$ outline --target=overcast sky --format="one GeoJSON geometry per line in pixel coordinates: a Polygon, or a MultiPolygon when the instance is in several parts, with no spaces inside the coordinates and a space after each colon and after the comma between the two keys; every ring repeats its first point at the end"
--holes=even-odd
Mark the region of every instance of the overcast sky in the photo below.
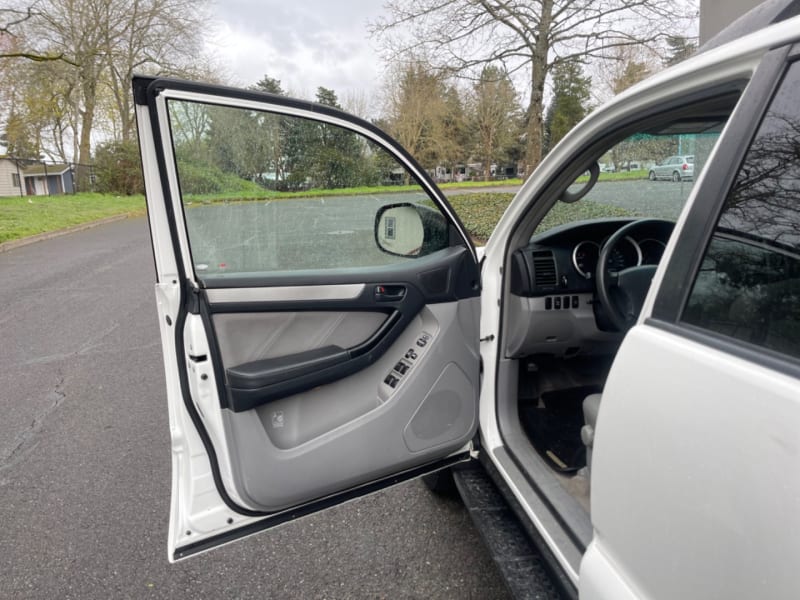
{"type": "Polygon", "coordinates": [[[212,52],[229,71],[229,79],[237,85],[252,85],[266,74],[280,80],[283,88],[298,96],[313,97],[317,86],[333,88],[341,99],[357,90],[374,97],[380,84],[383,68],[375,42],[368,37],[367,22],[383,13],[381,0],[347,0],[340,2],[325,0],[218,0],[212,7],[217,20],[214,38],[210,43],[212,52]]]}

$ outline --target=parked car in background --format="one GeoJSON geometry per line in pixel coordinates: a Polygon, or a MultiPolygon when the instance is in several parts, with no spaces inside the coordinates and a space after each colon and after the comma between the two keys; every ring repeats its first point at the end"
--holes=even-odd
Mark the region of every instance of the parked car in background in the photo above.
{"type": "MultiPolygon", "coordinates": [[[[172,562],[418,476],[450,473],[469,508],[514,592],[527,598],[544,577],[553,583],[538,599],[629,600],[797,598],[800,534],[800,101],[800,0],[772,0],[719,35],[730,39],[644,81],[590,114],[551,150],[511,202],[480,256],[459,217],[422,167],[398,143],[371,123],[328,106],[247,90],[153,77],[134,77],[133,85],[157,278],[155,289],[166,378],[173,472],[168,544],[172,562]],[[414,191],[362,194],[337,189],[326,198],[239,199],[236,164],[213,163],[234,140],[238,159],[266,164],[277,156],[316,182],[348,165],[360,166],[343,188],[374,186],[374,171],[400,169],[414,191]],[[654,140],[668,145],[678,134],[696,151],[698,177],[686,185],[643,185],[640,180],[598,183],[601,158],[619,150],[643,157],[654,140]],[[192,191],[194,173],[224,171],[225,190],[214,196],[192,191]],[[531,566],[532,552],[509,538],[522,530],[543,568],[531,566]],[[480,478],[498,489],[490,503],[480,478]]],[[[694,179],[692,155],[670,157],[650,178],[694,179]]]]}
{"type": "Polygon", "coordinates": [[[686,179],[693,179],[694,175],[694,155],[677,155],[669,157],[660,163],[653,166],[649,172],[649,180],[665,179],[677,182],[686,179]]]}

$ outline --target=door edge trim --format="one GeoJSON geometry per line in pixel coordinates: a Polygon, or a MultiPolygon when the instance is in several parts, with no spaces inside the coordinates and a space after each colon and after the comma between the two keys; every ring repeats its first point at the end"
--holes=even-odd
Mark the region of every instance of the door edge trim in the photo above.
{"type": "Polygon", "coordinates": [[[176,562],[266,530],[321,511],[343,503],[368,495],[421,476],[425,474],[471,460],[471,452],[461,452],[449,457],[373,481],[351,489],[316,500],[288,510],[269,514],[263,518],[232,530],[209,537],[203,540],[175,548],[171,559],[176,562]]]}

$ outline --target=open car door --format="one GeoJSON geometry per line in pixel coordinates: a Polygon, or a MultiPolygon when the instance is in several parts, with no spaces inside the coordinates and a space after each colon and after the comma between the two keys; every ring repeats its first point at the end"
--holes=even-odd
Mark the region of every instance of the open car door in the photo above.
{"type": "Polygon", "coordinates": [[[475,251],[459,220],[427,175],[403,149],[372,125],[328,106],[267,94],[168,80],[136,77],[133,86],[157,278],[156,293],[166,377],[172,447],[173,474],[168,557],[173,561],[381,488],[469,458],[478,423],[480,283],[475,251]]]}

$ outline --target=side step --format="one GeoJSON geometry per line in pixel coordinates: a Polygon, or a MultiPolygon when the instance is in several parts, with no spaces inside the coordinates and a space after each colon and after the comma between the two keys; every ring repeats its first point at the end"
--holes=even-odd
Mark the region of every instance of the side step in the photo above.
{"type": "Polygon", "coordinates": [[[513,597],[518,600],[564,600],[563,596],[553,582],[543,557],[529,540],[513,512],[483,468],[476,465],[451,469],[459,492],[480,535],[497,565],[513,597]]]}

